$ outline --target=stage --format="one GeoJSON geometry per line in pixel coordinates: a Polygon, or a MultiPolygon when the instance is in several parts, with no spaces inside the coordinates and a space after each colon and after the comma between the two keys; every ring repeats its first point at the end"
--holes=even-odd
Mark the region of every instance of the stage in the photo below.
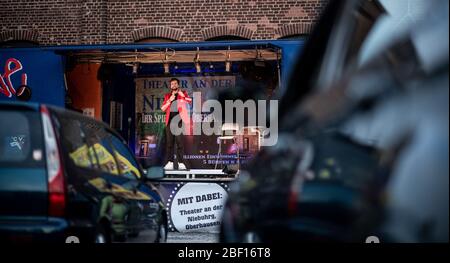
{"type": "Polygon", "coordinates": [[[218,181],[222,182],[233,181],[239,176],[239,170],[235,173],[231,174],[224,173],[221,169],[191,169],[187,170],[165,170],[165,177],[159,180],[166,181],[207,181],[211,182],[218,181]]]}

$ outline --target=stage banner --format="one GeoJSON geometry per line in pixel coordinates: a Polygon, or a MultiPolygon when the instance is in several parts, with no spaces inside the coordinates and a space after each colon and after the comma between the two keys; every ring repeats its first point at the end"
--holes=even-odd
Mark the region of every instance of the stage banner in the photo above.
{"type": "Polygon", "coordinates": [[[220,227],[224,206],[228,195],[228,183],[198,182],[160,182],[159,189],[163,198],[168,214],[169,231],[186,232],[202,232],[219,233],[220,227]]]}
{"type": "MultiPolygon", "coordinates": [[[[165,145],[165,114],[160,108],[163,102],[164,94],[170,91],[170,81],[171,77],[153,77],[149,78],[135,78],[136,92],[136,136],[135,155],[139,158],[146,158],[154,160],[163,160],[165,145]]],[[[184,137],[184,158],[189,161],[191,168],[196,169],[219,169],[224,167],[224,165],[237,163],[237,153],[239,148],[240,164],[244,163],[246,159],[258,150],[258,134],[247,129],[246,135],[237,137],[236,141],[228,140],[218,140],[218,136],[194,135],[184,137]],[[219,153],[219,143],[222,144],[219,153]]],[[[234,88],[236,84],[236,76],[196,76],[194,77],[177,77],[180,81],[180,88],[187,91],[188,95],[194,99],[193,103],[188,110],[192,121],[206,123],[214,121],[210,112],[203,112],[199,115],[193,115],[192,105],[197,102],[193,96],[194,92],[200,92],[202,102],[211,96],[208,92],[213,92],[225,89],[234,88]]]]}

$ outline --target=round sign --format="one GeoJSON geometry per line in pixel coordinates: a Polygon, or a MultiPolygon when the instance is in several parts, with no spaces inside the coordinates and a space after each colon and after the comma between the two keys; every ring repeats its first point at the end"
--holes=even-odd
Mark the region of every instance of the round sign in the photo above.
{"type": "Polygon", "coordinates": [[[214,183],[188,183],[183,185],[171,197],[170,204],[170,217],[174,228],[180,232],[215,232],[219,231],[224,203],[227,197],[227,192],[221,185],[214,183]]]}

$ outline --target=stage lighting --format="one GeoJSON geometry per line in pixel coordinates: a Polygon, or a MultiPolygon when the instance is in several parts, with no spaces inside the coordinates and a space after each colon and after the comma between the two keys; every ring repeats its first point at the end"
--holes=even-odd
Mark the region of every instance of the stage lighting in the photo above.
{"type": "Polygon", "coordinates": [[[139,63],[133,63],[132,68],[132,72],[133,74],[137,74],[139,66],[139,63]]]}
{"type": "Polygon", "coordinates": [[[196,71],[196,73],[201,73],[201,66],[199,60],[199,49],[197,46],[197,52],[195,56],[194,60],[196,71]]]}
{"type": "Polygon", "coordinates": [[[133,64],[131,65],[132,67],[132,74],[136,75],[138,71],[139,67],[137,52],[137,50],[135,50],[136,55],[135,56],[135,60],[133,64]]]}
{"type": "Polygon", "coordinates": [[[166,48],[165,52],[164,59],[163,63],[164,71],[165,74],[169,74],[170,72],[170,66],[168,62],[168,57],[169,59],[168,53],[168,49],[166,48]]]}
{"type": "Polygon", "coordinates": [[[230,61],[226,61],[225,66],[225,70],[226,72],[230,72],[231,70],[231,62],[230,61]]]}
{"type": "Polygon", "coordinates": [[[231,70],[231,66],[230,55],[229,50],[230,52],[230,47],[228,47],[228,51],[226,57],[225,70],[226,72],[230,72],[231,70]]]}
{"type": "Polygon", "coordinates": [[[196,73],[201,73],[201,66],[199,62],[197,62],[195,63],[196,73]]]}
{"type": "Polygon", "coordinates": [[[260,50],[256,49],[256,55],[255,59],[254,64],[256,67],[265,67],[265,62],[262,56],[262,54],[260,50]]]}
{"type": "Polygon", "coordinates": [[[169,63],[165,63],[163,64],[164,68],[164,72],[165,74],[169,74],[170,72],[170,67],[169,63]]]}

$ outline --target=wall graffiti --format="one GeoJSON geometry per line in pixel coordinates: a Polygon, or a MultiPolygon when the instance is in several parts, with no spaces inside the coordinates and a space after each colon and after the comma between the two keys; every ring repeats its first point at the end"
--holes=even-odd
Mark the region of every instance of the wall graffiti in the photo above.
{"type": "MultiPolygon", "coordinates": [[[[15,58],[10,58],[6,60],[4,68],[4,72],[2,75],[0,72],[0,93],[9,98],[16,94],[16,90],[12,82],[11,77],[16,73],[22,70],[23,68],[21,61],[15,58]]],[[[21,84],[16,86],[27,85],[27,74],[23,72],[21,76],[21,84]]]]}

